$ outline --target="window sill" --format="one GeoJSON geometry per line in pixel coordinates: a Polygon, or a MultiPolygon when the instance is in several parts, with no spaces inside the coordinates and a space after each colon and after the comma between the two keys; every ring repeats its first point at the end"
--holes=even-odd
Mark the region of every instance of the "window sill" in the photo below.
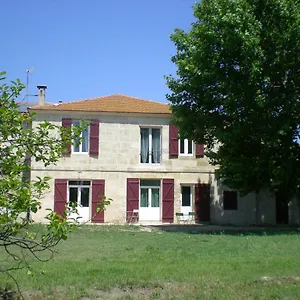
{"type": "Polygon", "coordinates": [[[89,152],[73,152],[70,154],[75,155],[89,155],[89,152]]]}
{"type": "Polygon", "coordinates": [[[178,159],[181,160],[194,160],[197,158],[193,155],[178,155],[178,159]]]}

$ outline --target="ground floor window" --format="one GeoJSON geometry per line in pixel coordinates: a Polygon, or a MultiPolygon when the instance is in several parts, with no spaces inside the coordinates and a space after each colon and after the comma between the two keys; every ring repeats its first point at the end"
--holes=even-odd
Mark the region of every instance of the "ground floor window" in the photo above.
{"type": "Polygon", "coordinates": [[[140,207],[144,208],[149,207],[159,207],[160,205],[160,180],[141,180],[140,183],[140,207]]]}
{"type": "Polygon", "coordinates": [[[237,205],[238,199],[237,192],[235,191],[223,191],[223,209],[226,210],[237,210],[238,204],[237,205]]]}
{"type": "Polygon", "coordinates": [[[181,187],[181,206],[180,213],[181,215],[180,220],[186,220],[184,221],[194,220],[193,194],[192,189],[193,191],[193,186],[189,186],[183,185],[181,187]]]}
{"type": "Polygon", "coordinates": [[[157,221],[161,220],[161,180],[140,180],[139,207],[139,221],[157,221]]]}
{"type": "Polygon", "coordinates": [[[90,193],[90,181],[69,181],[69,206],[71,206],[75,202],[75,206],[84,207],[89,207],[90,193]]]}
{"type": "Polygon", "coordinates": [[[190,186],[183,186],[181,187],[182,201],[182,206],[185,207],[191,207],[192,201],[192,190],[190,186]]]}

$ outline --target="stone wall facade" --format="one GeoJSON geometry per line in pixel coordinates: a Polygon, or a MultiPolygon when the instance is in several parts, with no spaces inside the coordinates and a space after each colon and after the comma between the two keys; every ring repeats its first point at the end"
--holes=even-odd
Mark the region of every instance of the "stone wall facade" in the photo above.
{"type": "MultiPolygon", "coordinates": [[[[99,157],[90,157],[88,153],[73,153],[69,156],[62,157],[56,165],[45,167],[39,162],[32,162],[32,180],[38,176],[50,176],[50,190],[46,192],[42,200],[42,209],[36,214],[31,217],[37,222],[43,222],[47,213],[46,209],[54,207],[54,179],[81,180],[91,180],[100,179],[105,180],[105,195],[113,200],[110,206],[105,211],[104,223],[122,224],[126,222],[126,208],[127,188],[126,183],[128,178],[151,179],[174,179],[174,222],[176,222],[176,213],[181,211],[181,185],[191,186],[193,203],[195,199],[194,190],[195,184],[210,184],[210,223],[217,224],[236,224],[240,225],[269,224],[276,224],[275,202],[271,195],[261,194],[250,194],[244,197],[238,197],[237,210],[224,210],[223,203],[223,191],[227,189],[215,179],[215,170],[206,157],[195,158],[195,148],[192,156],[178,156],[178,158],[169,158],[169,128],[170,116],[99,113],[59,112],[38,112],[33,127],[40,122],[47,120],[61,126],[62,118],[71,118],[75,120],[87,120],[96,119],[100,120],[99,149],[99,157]],[[140,131],[141,127],[161,128],[161,162],[157,164],[140,163],[140,131]],[[259,202],[256,201],[259,196],[259,202]]],[[[290,222],[298,221],[298,216],[295,212],[295,200],[291,205],[290,222]]]]}

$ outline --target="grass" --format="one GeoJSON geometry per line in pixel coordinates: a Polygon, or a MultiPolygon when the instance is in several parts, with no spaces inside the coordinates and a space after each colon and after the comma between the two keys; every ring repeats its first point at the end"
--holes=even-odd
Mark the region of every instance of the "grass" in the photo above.
{"type": "MultiPolygon", "coordinates": [[[[24,296],[30,299],[169,299],[300,299],[300,235],[288,232],[275,234],[193,234],[189,232],[167,232],[155,229],[150,232],[144,231],[144,227],[132,226],[88,226],[77,230],[70,234],[69,239],[58,246],[54,259],[46,263],[31,261],[34,272],[28,274],[26,270],[16,271],[14,275],[20,284],[24,296]]],[[[8,280],[4,275],[0,275],[0,284],[4,285],[8,280]]],[[[0,251],[0,263],[7,259],[4,253],[0,251]]]]}

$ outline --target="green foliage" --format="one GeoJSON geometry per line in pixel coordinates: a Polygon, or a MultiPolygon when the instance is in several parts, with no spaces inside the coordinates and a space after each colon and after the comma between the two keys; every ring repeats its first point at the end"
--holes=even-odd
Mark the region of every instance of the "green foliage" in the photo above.
{"type": "Polygon", "coordinates": [[[108,198],[103,195],[103,196],[100,197],[97,207],[96,212],[98,213],[103,211],[104,209],[105,211],[106,206],[110,205],[113,200],[110,198],[108,198]]]}
{"type": "MultiPolygon", "coordinates": [[[[52,257],[53,252],[52,248],[62,240],[66,240],[69,232],[78,224],[78,219],[69,219],[70,214],[76,212],[76,208],[67,206],[64,216],[59,216],[50,209],[46,219],[47,225],[42,233],[33,231],[30,225],[33,222],[29,215],[37,212],[41,207],[40,198],[49,186],[49,177],[42,177],[30,178],[31,160],[39,161],[45,166],[57,163],[59,159],[65,152],[67,144],[80,140],[81,131],[89,125],[83,121],[79,126],[73,126],[67,129],[53,124],[47,121],[41,122],[33,126],[34,113],[19,113],[18,106],[15,101],[24,87],[19,80],[7,83],[4,72],[0,72],[0,78],[2,82],[0,86],[0,250],[14,258],[14,265],[4,263],[0,268],[0,273],[4,272],[13,278],[8,272],[23,267],[31,268],[27,261],[27,256],[31,255],[38,260],[47,260],[52,257]]],[[[104,202],[99,200],[99,209],[103,210],[110,201],[104,199],[104,202]]]]}
{"type": "Polygon", "coordinates": [[[167,97],[172,105],[172,111],[181,135],[206,144],[208,156],[212,164],[218,166],[217,174],[225,184],[245,194],[265,188],[284,194],[287,200],[300,191],[300,149],[299,145],[300,133],[299,125],[300,107],[299,89],[300,85],[300,1],[288,0],[204,0],[194,6],[195,21],[188,32],[176,29],[171,38],[178,50],[171,60],[177,65],[177,77],[167,76],[167,82],[171,92],[167,97]]]}

